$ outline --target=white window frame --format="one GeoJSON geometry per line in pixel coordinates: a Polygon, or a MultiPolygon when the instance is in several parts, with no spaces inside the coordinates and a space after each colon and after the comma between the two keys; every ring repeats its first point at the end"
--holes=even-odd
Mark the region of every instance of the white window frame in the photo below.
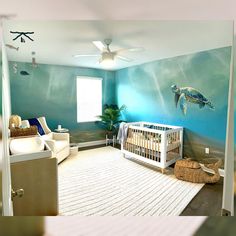
{"type": "MultiPolygon", "coordinates": [[[[76,79],[76,96],[77,100],[76,98],[77,114],[77,123],[83,123],[90,122],[94,122],[99,120],[100,119],[95,117],[102,114],[102,110],[103,98],[103,94],[102,92],[103,88],[103,84],[102,80],[104,80],[100,77],[96,77],[82,76],[77,76],[76,79]],[[86,120],[82,119],[82,120],[78,117],[80,117],[79,114],[81,112],[79,112],[78,91],[78,81],[82,79],[91,80],[97,80],[101,81],[101,93],[100,110],[100,114],[97,114],[94,118],[95,119],[90,119],[86,120]]],[[[89,90],[88,88],[88,92],[89,94],[89,90]]]]}

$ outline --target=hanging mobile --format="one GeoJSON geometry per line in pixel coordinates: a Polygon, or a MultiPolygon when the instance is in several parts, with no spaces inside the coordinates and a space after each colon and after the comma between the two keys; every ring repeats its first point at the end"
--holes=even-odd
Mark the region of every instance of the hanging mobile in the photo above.
{"type": "Polygon", "coordinates": [[[35,54],[36,54],[33,50],[31,54],[32,54],[32,66],[33,68],[37,68],[38,64],[36,62],[35,54]]]}
{"type": "Polygon", "coordinates": [[[14,41],[18,39],[20,36],[20,39],[21,43],[25,43],[25,38],[27,38],[31,40],[31,41],[35,41],[28,35],[34,34],[34,32],[22,32],[14,31],[10,31],[10,33],[14,34],[18,34],[17,35],[13,40],[14,41]]]}

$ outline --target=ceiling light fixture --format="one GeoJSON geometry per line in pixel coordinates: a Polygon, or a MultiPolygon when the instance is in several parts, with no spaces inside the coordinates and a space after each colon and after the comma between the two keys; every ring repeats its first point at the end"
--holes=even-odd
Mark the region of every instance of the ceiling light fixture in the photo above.
{"type": "Polygon", "coordinates": [[[108,68],[110,68],[114,66],[115,64],[114,58],[114,54],[110,52],[103,52],[102,55],[102,59],[101,57],[100,63],[103,67],[108,68]]]}

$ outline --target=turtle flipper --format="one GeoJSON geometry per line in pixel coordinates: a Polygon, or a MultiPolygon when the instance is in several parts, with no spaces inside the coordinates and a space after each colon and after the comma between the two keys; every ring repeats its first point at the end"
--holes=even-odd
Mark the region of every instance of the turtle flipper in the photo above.
{"type": "Polygon", "coordinates": [[[205,103],[200,103],[199,106],[200,110],[201,109],[205,106],[205,103]]]}
{"type": "Polygon", "coordinates": [[[180,96],[179,94],[175,93],[175,103],[177,109],[177,107],[180,96]]]}
{"type": "Polygon", "coordinates": [[[209,106],[210,109],[214,110],[216,108],[210,103],[212,102],[207,102],[209,103],[205,103],[209,106]]]}
{"type": "Polygon", "coordinates": [[[184,115],[186,115],[187,109],[187,104],[185,94],[182,93],[179,98],[180,106],[181,109],[184,115]]]}

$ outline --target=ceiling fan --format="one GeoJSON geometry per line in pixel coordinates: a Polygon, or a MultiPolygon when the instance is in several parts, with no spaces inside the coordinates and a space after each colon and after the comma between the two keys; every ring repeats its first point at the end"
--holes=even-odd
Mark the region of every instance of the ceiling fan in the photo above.
{"type": "Polygon", "coordinates": [[[100,59],[98,61],[101,65],[108,68],[114,66],[116,58],[127,62],[131,62],[133,60],[129,58],[122,55],[120,55],[127,51],[132,52],[137,52],[142,51],[145,49],[141,47],[129,48],[120,49],[115,51],[111,51],[110,46],[112,42],[112,39],[106,39],[105,38],[104,43],[101,41],[93,41],[93,44],[98,48],[101,53],[102,54],[78,54],[73,56],[76,57],[92,57],[99,57],[100,55],[100,59]]]}

